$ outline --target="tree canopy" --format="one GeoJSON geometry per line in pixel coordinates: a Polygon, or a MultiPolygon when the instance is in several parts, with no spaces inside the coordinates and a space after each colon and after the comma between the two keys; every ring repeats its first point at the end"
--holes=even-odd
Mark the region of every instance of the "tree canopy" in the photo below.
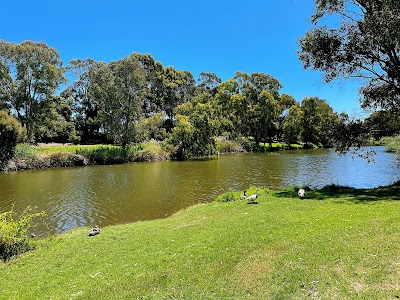
{"type": "Polygon", "coordinates": [[[316,97],[305,98],[301,103],[288,94],[281,94],[282,85],[279,80],[268,74],[260,72],[248,73],[238,72],[229,80],[223,81],[213,72],[201,72],[197,82],[189,71],[176,69],[171,66],[164,66],[149,54],[134,53],[124,58],[107,63],[90,59],[73,59],[64,68],[57,51],[43,43],[27,42],[17,44],[0,41],[0,109],[4,110],[9,124],[13,114],[26,130],[28,142],[70,142],[93,143],[106,142],[125,146],[154,139],[168,149],[172,157],[182,159],[213,154],[217,151],[216,139],[220,137],[242,140],[255,145],[277,141],[299,142],[332,145],[332,125],[337,121],[337,115],[325,101],[316,97]],[[73,79],[68,84],[65,73],[74,75],[73,79]],[[58,90],[63,83],[63,91],[58,90]]]}
{"type": "Polygon", "coordinates": [[[298,51],[299,57],[303,64],[304,68],[309,68],[323,72],[325,82],[340,78],[357,78],[362,80],[363,84],[359,90],[361,97],[361,106],[366,109],[378,109],[398,111],[400,107],[400,6],[397,0],[315,0],[316,7],[311,19],[315,27],[309,31],[299,40],[300,50],[298,51]],[[329,15],[339,16],[339,26],[334,28],[319,24],[321,19],[329,15]]]}

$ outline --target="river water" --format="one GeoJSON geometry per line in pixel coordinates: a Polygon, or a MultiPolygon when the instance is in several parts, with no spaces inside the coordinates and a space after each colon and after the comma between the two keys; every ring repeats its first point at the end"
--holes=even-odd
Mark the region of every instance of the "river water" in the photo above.
{"type": "Polygon", "coordinates": [[[358,158],[353,159],[350,155],[338,156],[333,149],[286,151],[272,154],[264,153],[249,153],[222,155],[215,159],[182,162],[170,161],[125,164],[108,166],[93,166],[0,173],[0,213],[9,210],[13,207],[18,214],[28,206],[34,207],[36,211],[46,211],[48,228],[41,225],[35,229],[39,235],[61,233],[80,226],[105,225],[119,224],[165,217],[179,210],[197,203],[212,201],[217,195],[230,190],[242,190],[254,185],[272,188],[281,188],[287,186],[304,185],[317,188],[332,184],[363,188],[377,187],[390,184],[400,179],[400,164],[398,156],[384,152],[384,147],[375,147],[375,163],[368,164],[365,160],[358,158]]]}

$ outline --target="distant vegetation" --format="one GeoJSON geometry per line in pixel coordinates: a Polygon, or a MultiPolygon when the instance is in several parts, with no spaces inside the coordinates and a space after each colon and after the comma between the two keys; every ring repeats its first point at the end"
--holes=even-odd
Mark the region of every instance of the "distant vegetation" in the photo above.
{"type": "MultiPolygon", "coordinates": [[[[233,78],[224,82],[214,73],[202,72],[196,82],[191,73],[164,66],[150,55],[136,53],[108,64],[90,59],[82,60],[74,59],[67,66],[63,66],[57,50],[42,43],[28,41],[18,44],[0,41],[0,68],[4,70],[0,84],[0,110],[5,114],[14,116],[25,130],[24,141],[31,144],[41,143],[104,144],[120,145],[125,152],[110,154],[112,148],[75,154],[90,155],[90,160],[106,162],[112,156],[124,161],[147,160],[137,156],[136,148],[149,143],[154,147],[158,143],[170,158],[179,160],[225,152],[248,150],[254,151],[267,149],[262,144],[269,144],[268,148],[273,150],[274,143],[331,146],[334,142],[334,129],[341,119],[324,100],[314,97],[308,97],[299,102],[289,95],[281,93],[282,85],[276,78],[264,73],[248,73],[237,72],[233,78]],[[67,83],[66,88],[57,96],[56,91],[62,85],[67,83]],[[68,83],[65,76],[67,72],[74,80],[68,83]]],[[[75,159],[61,154],[60,161],[75,159]]],[[[57,160],[54,154],[48,154],[49,159],[57,160]]]]}

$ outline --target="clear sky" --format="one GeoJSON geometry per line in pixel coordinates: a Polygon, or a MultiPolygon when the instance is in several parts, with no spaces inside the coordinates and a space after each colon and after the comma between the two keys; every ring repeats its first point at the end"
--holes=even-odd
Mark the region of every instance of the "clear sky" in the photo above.
{"type": "Polygon", "coordinates": [[[124,0],[71,0],[67,1],[25,0],[3,1],[0,22],[0,40],[19,43],[25,40],[42,41],[58,50],[65,65],[73,58],[88,58],[108,62],[120,59],[134,52],[149,53],[165,66],[171,65],[177,69],[191,71],[196,80],[200,72],[214,72],[224,81],[233,77],[236,71],[251,73],[260,72],[272,75],[283,84],[282,92],[292,95],[297,101],[301,101],[304,97],[317,96],[326,100],[336,111],[355,115],[360,113],[357,91],[359,86],[356,82],[336,82],[328,84],[322,82],[320,73],[310,70],[304,71],[296,53],[298,48],[297,41],[311,26],[309,18],[313,11],[314,5],[312,0],[205,0],[201,1],[183,0],[148,0],[144,1],[124,0]]]}

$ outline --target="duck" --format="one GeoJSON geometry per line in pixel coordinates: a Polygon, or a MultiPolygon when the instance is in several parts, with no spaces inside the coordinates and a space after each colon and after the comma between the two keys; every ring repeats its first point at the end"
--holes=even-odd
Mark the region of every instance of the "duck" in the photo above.
{"type": "Polygon", "coordinates": [[[298,195],[300,199],[304,199],[306,191],[305,193],[305,189],[302,188],[298,190],[298,195]]]}
{"type": "Polygon", "coordinates": [[[100,233],[100,230],[98,226],[97,225],[93,227],[89,232],[89,236],[94,236],[100,233]]]}
{"type": "Polygon", "coordinates": [[[245,194],[240,196],[240,200],[243,200],[247,198],[246,194],[246,190],[245,189],[244,193],[245,194]]]}
{"type": "Polygon", "coordinates": [[[256,198],[257,200],[258,194],[258,188],[256,188],[256,193],[251,195],[246,198],[248,201],[248,203],[256,203],[254,202],[256,198]]]}

